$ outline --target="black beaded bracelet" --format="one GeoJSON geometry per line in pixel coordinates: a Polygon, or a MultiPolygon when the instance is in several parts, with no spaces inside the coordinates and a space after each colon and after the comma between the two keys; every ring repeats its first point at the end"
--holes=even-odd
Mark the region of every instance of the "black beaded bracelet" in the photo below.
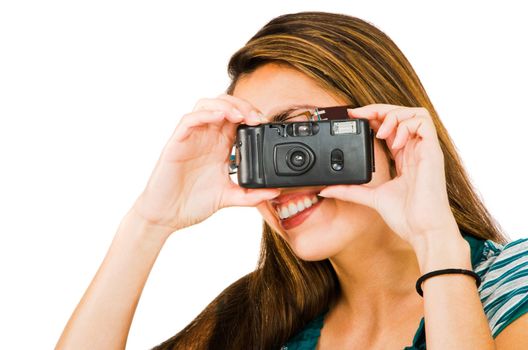
{"type": "Polygon", "coordinates": [[[444,269],[442,270],[438,270],[430,272],[425,274],[419,278],[418,279],[416,283],[416,289],[418,293],[422,298],[423,296],[423,291],[421,287],[422,284],[427,278],[443,274],[450,274],[459,273],[468,275],[474,277],[476,280],[477,289],[479,287],[481,283],[481,279],[474,271],[462,269],[444,269]]]}

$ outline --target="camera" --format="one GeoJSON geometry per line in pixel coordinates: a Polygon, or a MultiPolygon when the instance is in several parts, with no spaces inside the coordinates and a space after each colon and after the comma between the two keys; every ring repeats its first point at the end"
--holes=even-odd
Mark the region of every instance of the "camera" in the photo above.
{"type": "Polygon", "coordinates": [[[375,169],[373,138],[374,134],[367,119],[358,118],[350,119],[344,106],[316,109],[317,120],[310,119],[305,121],[283,122],[273,122],[256,126],[239,125],[236,133],[234,165],[237,169],[238,185],[247,188],[263,188],[344,184],[360,184],[369,182],[375,169]]]}

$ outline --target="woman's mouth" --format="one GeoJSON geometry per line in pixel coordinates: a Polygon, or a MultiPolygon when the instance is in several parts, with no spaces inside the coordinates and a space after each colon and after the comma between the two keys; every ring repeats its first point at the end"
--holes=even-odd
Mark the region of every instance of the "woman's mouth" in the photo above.
{"type": "Polygon", "coordinates": [[[293,194],[286,196],[279,196],[272,204],[280,220],[280,223],[283,228],[287,230],[297,226],[304,222],[314,211],[321,203],[325,199],[317,196],[316,193],[301,193],[297,194],[293,194]]]}

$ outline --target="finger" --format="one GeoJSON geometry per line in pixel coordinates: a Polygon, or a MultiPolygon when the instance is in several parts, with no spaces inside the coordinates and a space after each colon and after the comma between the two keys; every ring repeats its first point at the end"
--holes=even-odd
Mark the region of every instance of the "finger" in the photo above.
{"type": "Polygon", "coordinates": [[[437,139],[436,132],[434,126],[431,121],[427,118],[423,116],[417,116],[417,117],[403,121],[398,125],[395,138],[391,146],[392,150],[396,150],[405,146],[410,138],[419,137],[425,142],[428,143],[437,139]]]}
{"type": "Polygon", "coordinates": [[[249,125],[256,125],[261,121],[257,117],[248,113],[243,113],[234,105],[230,102],[223,99],[217,98],[212,99],[210,98],[203,98],[198,101],[194,107],[193,111],[210,110],[221,110],[226,112],[228,116],[228,120],[233,123],[241,123],[243,122],[249,125]]]}
{"type": "Polygon", "coordinates": [[[229,191],[227,191],[221,203],[222,207],[239,206],[255,206],[262,202],[266,200],[270,200],[276,197],[281,193],[279,189],[274,188],[266,189],[251,189],[243,188],[235,184],[229,191]]]}
{"type": "MultiPolygon", "coordinates": [[[[416,167],[420,163],[420,158],[415,151],[416,145],[419,141],[418,138],[410,138],[406,146],[408,145],[402,152],[403,154],[401,160],[402,160],[401,169],[403,172],[408,171],[407,173],[412,176],[414,172],[410,171],[411,169],[416,167]]],[[[429,159],[433,159],[430,156],[429,159]]]]}
{"type": "Polygon", "coordinates": [[[202,111],[193,112],[183,116],[180,121],[174,132],[173,137],[175,140],[180,142],[185,140],[190,134],[193,128],[213,123],[216,123],[225,120],[229,115],[224,111],[219,110],[215,111],[204,110],[202,111]]]}
{"type": "MultiPolygon", "coordinates": [[[[371,122],[380,122],[381,124],[380,129],[387,115],[390,112],[394,110],[414,110],[416,114],[420,114],[429,115],[427,109],[420,107],[407,107],[389,104],[372,104],[364,106],[347,110],[350,117],[354,118],[363,118],[367,119],[371,122]]],[[[379,132],[379,130],[373,127],[374,130],[379,132]]],[[[376,123],[371,123],[375,126],[376,126],[376,123]]]]}
{"type": "Polygon", "coordinates": [[[410,130],[411,126],[414,129],[414,126],[412,126],[408,123],[403,123],[398,126],[393,142],[390,145],[391,149],[395,150],[400,148],[406,144],[410,136],[414,132],[410,130]]]}
{"type": "Polygon", "coordinates": [[[196,104],[193,110],[193,112],[201,111],[206,110],[218,110],[225,111],[228,116],[228,120],[234,123],[241,123],[244,119],[244,115],[232,105],[228,102],[216,99],[202,98],[196,104]]]}
{"type": "Polygon", "coordinates": [[[266,121],[262,112],[248,101],[244,99],[227,94],[222,94],[217,97],[220,99],[226,101],[234,105],[242,114],[250,117],[259,121],[259,123],[265,123],[266,121]]]}
{"type": "Polygon", "coordinates": [[[323,197],[339,199],[340,200],[358,203],[375,209],[375,204],[374,189],[363,185],[332,185],[325,188],[318,194],[323,197]]]}
{"type": "Polygon", "coordinates": [[[387,112],[383,121],[377,133],[376,138],[384,138],[392,133],[398,125],[400,123],[405,120],[407,120],[416,116],[418,112],[416,108],[407,108],[396,108],[387,112]]]}
{"type": "Polygon", "coordinates": [[[359,118],[364,118],[382,121],[385,114],[394,109],[400,108],[404,107],[403,106],[388,104],[371,104],[351,109],[347,109],[349,116],[359,118]]]}
{"type": "Polygon", "coordinates": [[[381,126],[381,122],[377,120],[369,120],[369,124],[370,128],[374,130],[375,133],[379,128],[381,126]]]}
{"type": "Polygon", "coordinates": [[[393,144],[396,133],[392,133],[392,134],[386,137],[384,141],[382,140],[379,141],[381,142],[385,142],[387,146],[388,151],[392,159],[395,159],[395,155],[398,150],[393,151],[390,146],[393,144]]]}
{"type": "Polygon", "coordinates": [[[361,118],[369,120],[369,124],[372,129],[377,133],[379,132],[379,129],[382,125],[385,118],[385,114],[394,109],[401,108],[401,106],[389,105],[373,104],[365,106],[351,109],[347,109],[348,115],[351,118],[361,118]],[[377,110],[376,106],[388,106],[386,107],[381,107],[377,110]]]}

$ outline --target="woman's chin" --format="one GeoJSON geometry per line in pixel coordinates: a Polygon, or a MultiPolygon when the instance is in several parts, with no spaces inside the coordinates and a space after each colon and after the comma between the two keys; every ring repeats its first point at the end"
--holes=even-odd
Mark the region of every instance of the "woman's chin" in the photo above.
{"type": "Polygon", "coordinates": [[[288,240],[288,243],[296,256],[305,261],[317,261],[324,260],[336,254],[340,248],[331,243],[334,243],[326,237],[321,237],[321,232],[315,232],[304,232],[304,234],[295,236],[288,240]]]}
{"type": "Polygon", "coordinates": [[[292,247],[292,251],[293,250],[295,255],[301,260],[306,261],[319,261],[324,260],[330,257],[331,255],[325,252],[320,249],[312,249],[314,250],[306,249],[297,249],[292,247]]]}
{"type": "Polygon", "coordinates": [[[333,206],[332,199],[324,199],[305,214],[291,220],[282,220],[274,216],[272,221],[268,218],[267,223],[278,233],[279,233],[291,248],[296,256],[301,259],[307,261],[316,261],[323,260],[331,256],[336,247],[330,247],[333,240],[329,237],[332,231],[328,221],[332,222],[335,209],[333,206]]]}

